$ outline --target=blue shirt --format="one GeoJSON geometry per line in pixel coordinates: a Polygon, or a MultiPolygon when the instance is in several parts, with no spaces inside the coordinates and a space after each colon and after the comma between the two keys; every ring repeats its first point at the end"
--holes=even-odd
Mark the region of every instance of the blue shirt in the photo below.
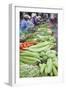
{"type": "Polygon", "coordinates": [[[20,24],[20,28],[22,31],[26,30],[26,29],[28,25],[26,20],[24,19],[22,20],[21,20],[20,24]]]}
{"type": "Polygon", "coordinates": [[[21,19],[20,26],[20,30],[23,31],[28,31],[29,28],[34,27],[34,24],[29,20],[26,21],[24,18],[22,21],[21,19]]]}

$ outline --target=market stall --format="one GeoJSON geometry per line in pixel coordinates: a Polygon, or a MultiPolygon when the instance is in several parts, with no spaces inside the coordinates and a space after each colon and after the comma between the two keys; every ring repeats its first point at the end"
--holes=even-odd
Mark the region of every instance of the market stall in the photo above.
{"type": "Polygon", "coordinates": [[[38,25],[34,25],[34,27],[29,30],[25,32],[21,32],[20,30],[20,48],[19,46],[20,50],[20,77],[35,77],[50,76],[57,76],[58,74],[58,61],[57,57],[58,59],[57,50],[57,26],[53,27],[55,28],[51,27],[50,28],[49,20],[48,22],[46,21],[43,23],[42,23],[43,22],[41,18],[41,20],[42,22],[39,24],[38,25]]]}

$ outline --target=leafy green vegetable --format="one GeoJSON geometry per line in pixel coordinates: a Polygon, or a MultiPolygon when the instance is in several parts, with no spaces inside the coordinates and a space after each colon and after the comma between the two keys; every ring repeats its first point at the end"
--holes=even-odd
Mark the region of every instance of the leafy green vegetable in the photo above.
{"type": "Polygon", "coordinates": [[[20,77],[34,77],[39,76],[39,68],[40,67],[31,65],[25,64],[21,64],[20,67],[20,77]]]}

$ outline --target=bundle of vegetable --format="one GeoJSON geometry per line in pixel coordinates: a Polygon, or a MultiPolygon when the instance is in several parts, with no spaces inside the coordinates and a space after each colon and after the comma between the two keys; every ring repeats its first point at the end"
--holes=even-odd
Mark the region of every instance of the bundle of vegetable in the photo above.
{"type": "Polygon", "coordinates": [[[20,53],[20,59],[21,63],[22,63],[30,65],[37,65],[38,62],[39,68],[40,73],[39,71],[40,75],[38,76],[56,76],[58,72],[58,65],[57,54],[55,50],[52,50],[50,49],[46,51],[37,52],[25,51],[22,53],[20,53]]]}
{"type": "Polygon", "coordinates": [[[35,40],[39,42],[49,41],[53,42],[57,42],[56,41],[55,37],[50,35],[46,35],[46,36],[38,34],[37,36],[36,34],[36,38],[32,40],[35,40]]]}
{"type": "Polygon", "coordinates": [[[49,41],[44,41],[46,42],[41,42],[28,48],[25,48],[28,50],[34,52],[41,52],[41,51],[50,49],[55,47],[56,45],[56,44],[49,41]]]}
{"type": "Polygon", "coordinates": [[[51,35],[52,37],[52,30],[50,28],[49,30],[47,24],[41,24],[43,25],[39,25],[37,29],[36,27],[36,32],[32,33],[31,36],[31,37],[25,39],[28,41],[36,39],[37,40],[43,39],[43,37],[41,39],[41,36],[45,36],[51,35]]]}
{"type": "Polygon", "coordinates": [[[47,24],[46,26],[42,25],[41,24],[37,31],[41,33],[42,31],[44,34],[45,35],[52,35],[52,30],[48,28],[47,24]]]}
{"type": "Polygon", "coordinates": [[[50,57],[48,60],[47,58],[47,63],[46,64],[42,63],[44,64],[39,64],[40,70],[40,76],[57,76],[58,72],[58,64],[57,60],[53,61],[50,57]]]}
{"type": "Polygon", "coordinates": [[[20,77],[34,77],[39,76],[39,67],[37,66],[30,65],[22,63],[20,66],[20,77]]]}
{"type": "Polygon", "coordinates": [[[32,65],[30,64],[34,65],[38,63],[39,61],[40,63],[40,58],[38,53],[34,52],[36,53],[28,51],[23,51],[25,52],[20,53],[20,61],[26,64],[28,64],[32,65]]]}

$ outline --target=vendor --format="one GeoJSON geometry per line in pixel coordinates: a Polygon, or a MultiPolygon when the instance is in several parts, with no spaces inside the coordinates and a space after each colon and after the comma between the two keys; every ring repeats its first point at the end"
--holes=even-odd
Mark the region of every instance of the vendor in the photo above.
{"type": "Polygon", "coordinates": [[[20,30],[24,32],[28,31],[31,27],[34,27],[34,24],[31,22],[30,17],[28,14],[25,14],[23,18],[20,23],[20,30]]]}
{"type": "Polygon", "coordinates": [[[25,31],[27,27],[27,25],[28,15],[24,15],[24,16],[20,23],[20,29],[21,31],[25,31]]]}
{"type": "Polygon", "coordinates": [[[37,18],[36,20],[37,16],[36,13],[32,13],[31,20],[34,25],[37,25],[37,18]]]}

